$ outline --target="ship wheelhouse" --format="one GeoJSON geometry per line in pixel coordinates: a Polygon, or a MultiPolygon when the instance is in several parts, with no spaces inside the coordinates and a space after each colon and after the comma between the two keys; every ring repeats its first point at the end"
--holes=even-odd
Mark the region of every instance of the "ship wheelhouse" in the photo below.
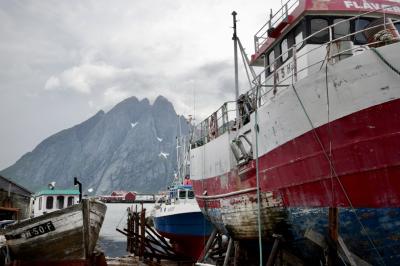
{"type": "Polygon", "coordinates": [[[194,192],[191,185],[178,185],[171,188],[170,187],[168,198],[166,204],[177,203],[181,202],[185,202],[188,200],[195,200],[194,192]]]}
{"type": "Polygon", "coordinates": [[[34,210],[34,215],[35,217],[43,214],[52,212],[61,209],[66,208],[79,203],[79,194],[80,194],[78,190],[65,189],[65,190],[58,189],[52,190],[54,189],[47,189],[39,192],[35,195],[34,210]]]}
{"type": "Polygon", "coordinates": [[[333,64],[350,56],[356,55],[366,50],[399,41],[400,19],[400,3],[396,1],[376,1],[372,2],[360,1],[343,1],[339,0],[323,1],[299,0],[288,0],[277,13],[270,15],[270,20],[266,22],[255,35],[254,40],[255,53],[252,55],[250,65],[263,68],[253,82],[262,87],[258,95],[261,99],[259,105],[264,105],[263,98],[272,89],[273,95],[281,88],[306,77],[310,74],[319,71],[326,62],[333,64]]]}

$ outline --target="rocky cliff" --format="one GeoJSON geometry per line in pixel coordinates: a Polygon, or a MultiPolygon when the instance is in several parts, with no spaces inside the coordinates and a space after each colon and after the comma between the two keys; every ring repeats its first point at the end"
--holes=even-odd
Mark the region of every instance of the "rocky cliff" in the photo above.
{"type": "MultiPolygon", "coordinates": [[[[93,188],[97,194],[104,194],[114,190],[134,190],[142,192],[155,192],[166,187],[171,180],[176,166],[176,137],[179,131],[178,117],[172,105],[166,98],[159,96],[152,105],[146,98],[140,101],[134,97],[129,98],[119,103],[107,113],[100,111],[94,116],[80,124],[52,135],[39,144],[34,150],[24,155],[13,165],[1,171],[3,175],[13,179],[22,185],[34,191],[46,186],[49,182],[56,181],[59,188],[72,186],[74,176],[78,176],[85,188],[93,188]]],[[[179,116],[181,128],[184,134],[188,132],[188,127],[184,118],[179,116]]]]}

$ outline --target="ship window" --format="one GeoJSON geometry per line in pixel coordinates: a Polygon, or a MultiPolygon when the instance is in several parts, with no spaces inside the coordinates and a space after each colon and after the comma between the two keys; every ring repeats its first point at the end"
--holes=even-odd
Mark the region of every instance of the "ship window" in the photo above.
{"type": "Polygon", "coordinates": [[[67,205],[68,206],[72,206],[74,202],[74,197],[70,196],[69,198],[68,196],[67,205]]]}
{"type": "MultiPolygon", "coordinates": [[[[368,20],[364,19],[357,19],[355,22],[355,30],[356,32],[362,30],[364,30],[369,23],[370,23],[368,20]]],[[[360,32],[355,34],[355,40],[356,44],[366,44],[367,42],[367,40],[364,34],[364,31],[360,32]]]]}
{"type": "Polygon", "coordinates": [[[400,33],[400,23],[396,23],[394,24],[398,32],[400,33]]]}
{"type": "Polygon", "coordinates": [[[281,45],[281,54],[282,56],[281,55],[282,62],[284,62],[289,58],[288,49],[288,39],[286,38],[282,40],[281,45]]]}
{"type": "Polygon", "coordinates": [[[189,199],[193,199],[194,197],[194,192],[191,190],[189,190],[188,193],[188,197],[189,199]]]}
{"type": "Polygon", "coordinates": [[[273,72],[275,68],[275,55],[273,50],[269,53],[268,58],[268,63],[270,66],[269,65],[270,72],[273,72]]]}
{"type": "Polygon", "coordinates": [[[40,210],[42,209],[42,197],[39,198],[39,202],[38,205],[39,203],[38,210],[40,210]]]}
{"type": "Polygon", "coordinates": [[[321,44],[329,41],[329,32],[328,28],[327,29],[320,32],[319,31],[325,28],[328,27],[328,22],[327,20],[319,18],[314,18],[316,19],[311,19],[310,28],[310,33],[311,35],[315,33],[317,33],[311,37],[310,40],[311,43],[321,44]]]}
{"type": "Polygon", "coordinates": [[[334,22],[334,24],[338,23],[340,24],[335,25],[333,31],[334,36],[333,39],[337,39],[340,38],[340,40],[350,40],[350,36],[345,37],[345,38],[341,38],[341,37],[345,36],[350,34],[350,21],[342,19],[335,19],[334,22]]]}
{"type": "Polygon", "coordinates": [[[57,209],[62,209],[64,206],[64,196],[57,196],[57,209]]]}
{"type": "Polygon", "coordinates": [[[300,26],[296,28],[295,33],[295,43],[298,50],[303,45],[302,43],[304,39],[303,32],[302,26],[301,28],[300,26]]]}
{"type": "Polygon", "coordinates": [[[181,199],[185,199],[186,197],[186,191],[184,190],[179,190],[179,198],[181,199]]]}
{"type": "Polygon", "coordinates": [[[52,196],[50,196],[46,198],[46,209],[52,209],[53,207],[53,202],[54,200],[52,196]]]}

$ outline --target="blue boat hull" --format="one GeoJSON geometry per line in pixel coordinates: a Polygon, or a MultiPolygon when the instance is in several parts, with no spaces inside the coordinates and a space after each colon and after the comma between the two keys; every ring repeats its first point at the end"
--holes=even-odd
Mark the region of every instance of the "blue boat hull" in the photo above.
{"type": "Polygon", "coordinates": [[[179,236],[208,236],[212,233],[213,228],[212,224],[205,218],[201,212],[193,212],[191,213],[183,213],[165,216],[157,217],[154,218],[154,222],[156,230],[162,233],[179,236]]]}
{"type": "Polygon", "coordinates": [[[153,219],[156,230],[163,236],[171,240],[170,242],[177,253],[192,259],[193,261],[197,261],[198,258],[203,250],[208,238],[212,232],[213,226],[204,216],[201,212],[191,212],[187,213],[182,213],[170,215],[155,217],[153,219]]]}

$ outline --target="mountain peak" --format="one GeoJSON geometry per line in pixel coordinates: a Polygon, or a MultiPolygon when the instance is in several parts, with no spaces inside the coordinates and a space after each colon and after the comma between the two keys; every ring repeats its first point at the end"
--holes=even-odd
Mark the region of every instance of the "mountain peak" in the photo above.
{"type": "Polygon", "coordinates": [[[156,100],[155,100],[153,105],[157,105],[163,103],[170,103],[168,100],[168,99],[161,95],[160,95],[158,96],[157,96],[156,100]]]}
{"type": "Polygon", "coordinates": [[[33,190],[37,189],[51,181],[56,181],[60,188],[66,188],[70,186],[70,180],[66,177],[80,176],[82,184],[86,187],[93,187],[97,193],[106,193],[123,188],[145,192],[154,192],[166,186],[169,181],[168,177],[173,175],[175,164],[176,135],[178,134],[178,119],[173,106],[165,97],[159,96],[152,106],[146,98],[139,101],[137,97],[130,97],[119,103],[106,113],[101,110],[85,121],[71,128],[63,130],[45,139],[31,152],[26,154],[14,164],[1,172],[5,176],[9,177],[33,190]],[[166,158],[160,159],[160,154],[171,154],[166,158]]]}

